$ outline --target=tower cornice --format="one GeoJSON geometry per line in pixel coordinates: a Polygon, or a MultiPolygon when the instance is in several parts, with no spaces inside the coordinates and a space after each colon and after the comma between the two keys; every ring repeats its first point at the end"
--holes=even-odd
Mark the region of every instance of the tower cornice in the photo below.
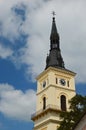
{"type": "Polygon", "coordinates": [[[58,88],[59,91],[59,89],[62,90],[64,93],[64,91],[68,91],[75,92],[75,90],[66,88],[62,87],[64,88],[51,84],[50,85],[40,92],[39,92],[35,95],[38,95],[44,92],[46,92],[46,90],[47,90],[51,87],[58,88]]]}
{"type": "Polygon", "coordinates": [[[54,106],[50,104],[48,106],[47,105],[45,110],[42,109],[33,114],[31,118],[33,121],[38,120],[38,118],[39,118],[49,113],[53,112],[57,113],[57,114],[61,112],[61,110],[59,110],[57,106],[54,105],[54,106]]]}
{"type": "Polygon", "coordinates": [[[53,71],[54,71],[66,74],[71,76],[75,76],[76,74],[76,73],[67,69],[62,68],[58,67],[58,68],[53,67],[49,67],[49,68],[45,70],[36,77],[36,80],[38,80],[42,77],[44,77],[42,76],[48,74],[48,72],[53,71]]]}

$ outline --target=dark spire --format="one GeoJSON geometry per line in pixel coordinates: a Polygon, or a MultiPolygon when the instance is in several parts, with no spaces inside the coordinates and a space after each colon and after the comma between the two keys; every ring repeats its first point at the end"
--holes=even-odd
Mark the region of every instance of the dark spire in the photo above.
{"type": "MultiPolygon", "coordinates": [[[[65,68],[64,66],[64,62],[62,56],[61,57],[60,45],[59,38],[60,40],[59,35],[60,34],[58,34],[56,25],[55,21],[55,17],[53,16],[52,26],[50,38],[50,52],[48,56],[47,55],[46,64],[46,69],[51,66],[54,67],[58,68],[56,67],[65,68]]],[[[55,15],[54,13],[53,15],[55,15]]]]}
{"type": "Polygon", "coordinates": [[[53,17],[52,28],[50,38],[51,46],[51,48],[52,50],[55,44],[57,48],[57,45],[59,49],[59,33],[58,35],[56,25],[55,21],[55,17],[53,17]]]}

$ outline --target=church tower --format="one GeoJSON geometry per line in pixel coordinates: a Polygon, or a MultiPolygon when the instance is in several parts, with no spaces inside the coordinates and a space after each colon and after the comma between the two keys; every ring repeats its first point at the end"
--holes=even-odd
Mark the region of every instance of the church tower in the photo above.
{"type": "Polygon", "coordinates": [[[69,100],[76,94],[75,91],[75,79],[74,79],[76,74],[75,73],[71,71],[66,69],[64,63],[61,53],[60,46],[60,42],[59,33],[58,35],[55,19],[55,17],[53,16],[51,33],[50,38],[50,50],[49,54],[46,59],[46,66],[44,71],[39,75],[38,74],[37,81],[37,98],[36,113],[32,115],[32,119],[34,122],[34,130],[57,130],[58,126],[59,126],[60,120],[59,113],[62,111],[68,111],[69,109],[69,100]]]}

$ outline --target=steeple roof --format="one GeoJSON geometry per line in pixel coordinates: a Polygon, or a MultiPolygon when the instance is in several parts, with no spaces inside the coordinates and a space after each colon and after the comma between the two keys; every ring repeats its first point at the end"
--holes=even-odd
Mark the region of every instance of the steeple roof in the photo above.
{"type": "Polygon", "coordinates": [[[59,36],[57,32],[56,24],[55,21],[55,17],[53,17],[53,19],[52,26],[50,39],[58,37],[59,39],[59,36]]]}
{"type": "Polygon", "coordinates": [[[48,57],[47,55],[46,64],[46,68],[44,69],[46,69],[51,66],[51,67],[55,67],[58,68],[56,67],[65,68],[63,59],[61,55],[60,46],[59,38],[60,40],[59,35],[60,34],[58,34],[55,20],[55,17],[53,17],[52,26],[50,38],[50,51],[48,57]]]}

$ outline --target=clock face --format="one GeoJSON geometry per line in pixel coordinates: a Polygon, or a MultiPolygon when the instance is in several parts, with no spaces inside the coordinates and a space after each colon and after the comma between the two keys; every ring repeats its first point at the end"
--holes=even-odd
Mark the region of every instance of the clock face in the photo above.
{"type": "Polygon", "coordinates": [[[60,81],[61,85],[65,86],[66,82],[64,79],[60,79],[60,81]]]}
{"type": "Polygon", "coordinates": [[[43,87],[47,86],[46,85],[46,81],[43,82],[43,87]]]}

